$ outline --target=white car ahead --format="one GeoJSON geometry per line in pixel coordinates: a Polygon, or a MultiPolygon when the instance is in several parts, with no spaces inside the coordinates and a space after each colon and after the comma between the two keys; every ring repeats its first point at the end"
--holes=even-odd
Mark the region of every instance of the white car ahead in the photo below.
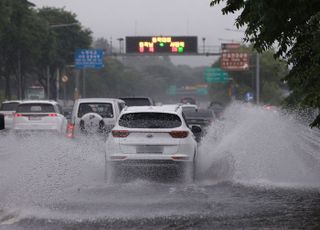
{"type": "MultiPolygon", "coordinates": [[[[149,106],[127,107],[123,110],[117,123],[113,129],[106,142],[106,155],[105,174],[107,182],[113,182],[116,178],[118,173],[125,172],[127,175],[136,171],[146,174],[152,171],[161,174],[161,170],[165,173],[173,172],[175,176],[182,177],[183,180],[191,181],[194,177],[195,163],[197,152],[197,143],[193,134],[197,132],[201,132],[201,128],[195,126],[190,130],[183,116],[181,105],[165,105],[161,106],[149,106]]],[[[172,175],[165,175],[168,176],[172,178],[172,175]]]]}
{"type": "Polygon", "coordinates": [[[83,98],[75,101],[72,112],[71,118],[71,122],[68,126],[67,136],[72,138],[80,134],[86,134],[107,133],[111,131],[115,124],[118,118],[121,111],[125,106],[125,102],[119,99],[109,98],[83,98]]]}
{"type": "Polygon", "coordinates": [[[17,106],[22,102],[18,100],[11,100],[9,101],[4,101],[1,106],[0,111],[0,113],[4,115],[5,123],[5,129],[11,129],[13,124],[13,120],[16,110],[17,106]]]}
{"type": "Polygon", "coordinates": [[[62,110],[60,106],[57,102],[49,100],[30,100],[28,101],[22,101],[17,107],[15,115],[13,122],[13,131],[16,133],[26,133],[30,132],[34,133],[43,131],[48,132],[66,134],[67,120],[62,114],[62,110]]]}

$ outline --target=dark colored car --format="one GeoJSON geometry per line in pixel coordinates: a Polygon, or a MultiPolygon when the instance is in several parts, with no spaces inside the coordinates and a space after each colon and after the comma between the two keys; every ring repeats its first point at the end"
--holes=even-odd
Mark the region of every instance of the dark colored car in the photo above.
{"type": "Polygon", "coordinates": [[[217,102],[211,102],[208,108],[209,109],[213,111],[215,115],[218,119],[222,118],[223,113],[225,108],[222,104],[223,103],[217,102]]]}
{"type": "Polygon", "coordinates": [[[184,104],[196,104],[196,102],[194,98],[190,97],[183,97],[185,98],[181,98],[180,102],[184,104]]]}
{"type": "Polygon", "coordinates": [[[127,106],[152,106],[156,104],[154,102],[151,98],[147,97],[120,97],[122,98],[118,98],[124,101],[126,105],[127,106]]]}
{"type": "Polygon", "coordinates": [[[3,130],[5,127],[4,115],[0,113],[0,130],[3,130]]]}
{"type": "Polygon", "coordinates": [[[202,131],[199,135],[196,135],[196,136],[197,141],[200,141],[202,137],[206,135],[208,125],[209,127],[215,118],[215,116],[212,110],[208,109],[199,109],[195,111],[190,110],[184,112],[184,116],[189,126],[197,126],[201,127],[202,131]]]}

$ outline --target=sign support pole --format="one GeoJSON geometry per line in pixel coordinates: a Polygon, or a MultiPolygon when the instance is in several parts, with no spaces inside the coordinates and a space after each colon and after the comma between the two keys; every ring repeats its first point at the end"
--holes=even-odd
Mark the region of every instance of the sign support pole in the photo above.
{"type": "Polygon", "coordinates": [[[46,69],[47,81],[47,98],[49,101],[50,97],[50,71],[49,66],[48,64],[46,69]]]}
{"type": "Polygon", "coordinates": [[[260,102],[260,57],[258,52],[256,55],[256,104],[259,104],[260,102]]]}
{"type": "Polygon", "coordinates": [[[86,70],[84,69],[82,69],[82,89],[83,87],[82,92],[82,97],[84,97],[85,99],[86,95],[86,70]]]}
{"type": "Polygon", "coordinates": [[[80,87],[80,69],[76,69],[75,72],[75,83],[74,96],[74,100],[78,99],[80,95],[80,91],[78,90],[80,90],[79,85],[80,87]]]}
{"type": "Polygon", "coordinates": [[[57,89],[56,96],[56,101],[58,101],[60,96],[60,91],[59,93],[60,89],[60,72],[59,68],[57,68],[56,73],[56,91],[57,89]]]}

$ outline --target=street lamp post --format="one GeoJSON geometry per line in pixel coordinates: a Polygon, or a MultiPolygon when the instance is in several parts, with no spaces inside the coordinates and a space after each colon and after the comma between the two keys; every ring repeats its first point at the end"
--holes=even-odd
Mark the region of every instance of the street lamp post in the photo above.
{"type": "Polygon", "coordinates": [[[256,55],[256,104],[259,104],[260,102],[260,56],[258,52],[256,55]]]}
{"type": "MultiPolygon", "coordinates": [[[[49,27],[50,29],[59,28],[75,26],[80,26],[82,25],[78,22],[73,22],[75,23],[69,23],[57,24],[53,24],[49,25],[49,27]]],[[[58,68],[56,71],[56,77],[57,77],[56,82],[56,86],[57,92],[56,98],[57,102],[59,98],[60,82],[60,73],[58,68]]],[[[48,65],[47,68],[46,72],[47,82],[47,98],[50,99],[50,70],[48,65]]]]}
{"type": "Polygon", "coordinates": [[[202,38],[203,44],[203,53],[205,53],[205,44],[206,38],[204,37],[202,38]]]}
{"type": "MultiPolygon", "coordinates": [[[[258,52],[256,54],[256,104],[259,104],[260,102],[260,56],[258,52]]],[[[225,29],[226,31],[235,32],[245,33],[245,31],[241,30],[237,30],[226,28],[225,29]]]]}
{"type": "Polygon", "coordinates": [[[46,70],[47,84],[47,98],[49,101],[50,97],[50,71],[49,66],[48,64],[46,70]]]}
{"type": "Polygon", "coordinates": [[[123,40],[125,39],[121,38],[116,39],[119,41],[119,52],[121,55],[123,48],[123,40]]]}

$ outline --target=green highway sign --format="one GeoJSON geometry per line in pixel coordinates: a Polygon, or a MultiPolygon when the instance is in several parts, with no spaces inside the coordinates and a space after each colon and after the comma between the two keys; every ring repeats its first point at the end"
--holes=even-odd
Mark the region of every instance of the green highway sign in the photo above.
{"type": "Polygon", "coordinates": [[[170,85],[167,90],[167,95],[176,95],[177,88],[176,85],[170,85]]]}
{"type": "Polygon", "coordinates": [[[208,88],[200,88],[196,90],[196,94],[201,96],[202,95],[207,95],[208,93],[208,88]]]}
{"type": "Polygon", "coordinates": [[[229,80],[230,80],[229,74],[220,68],[214,68],[210,67],[205,70],[204,74],[206,82],[211,83],[223,83],[228,81],[229,80]]]}

